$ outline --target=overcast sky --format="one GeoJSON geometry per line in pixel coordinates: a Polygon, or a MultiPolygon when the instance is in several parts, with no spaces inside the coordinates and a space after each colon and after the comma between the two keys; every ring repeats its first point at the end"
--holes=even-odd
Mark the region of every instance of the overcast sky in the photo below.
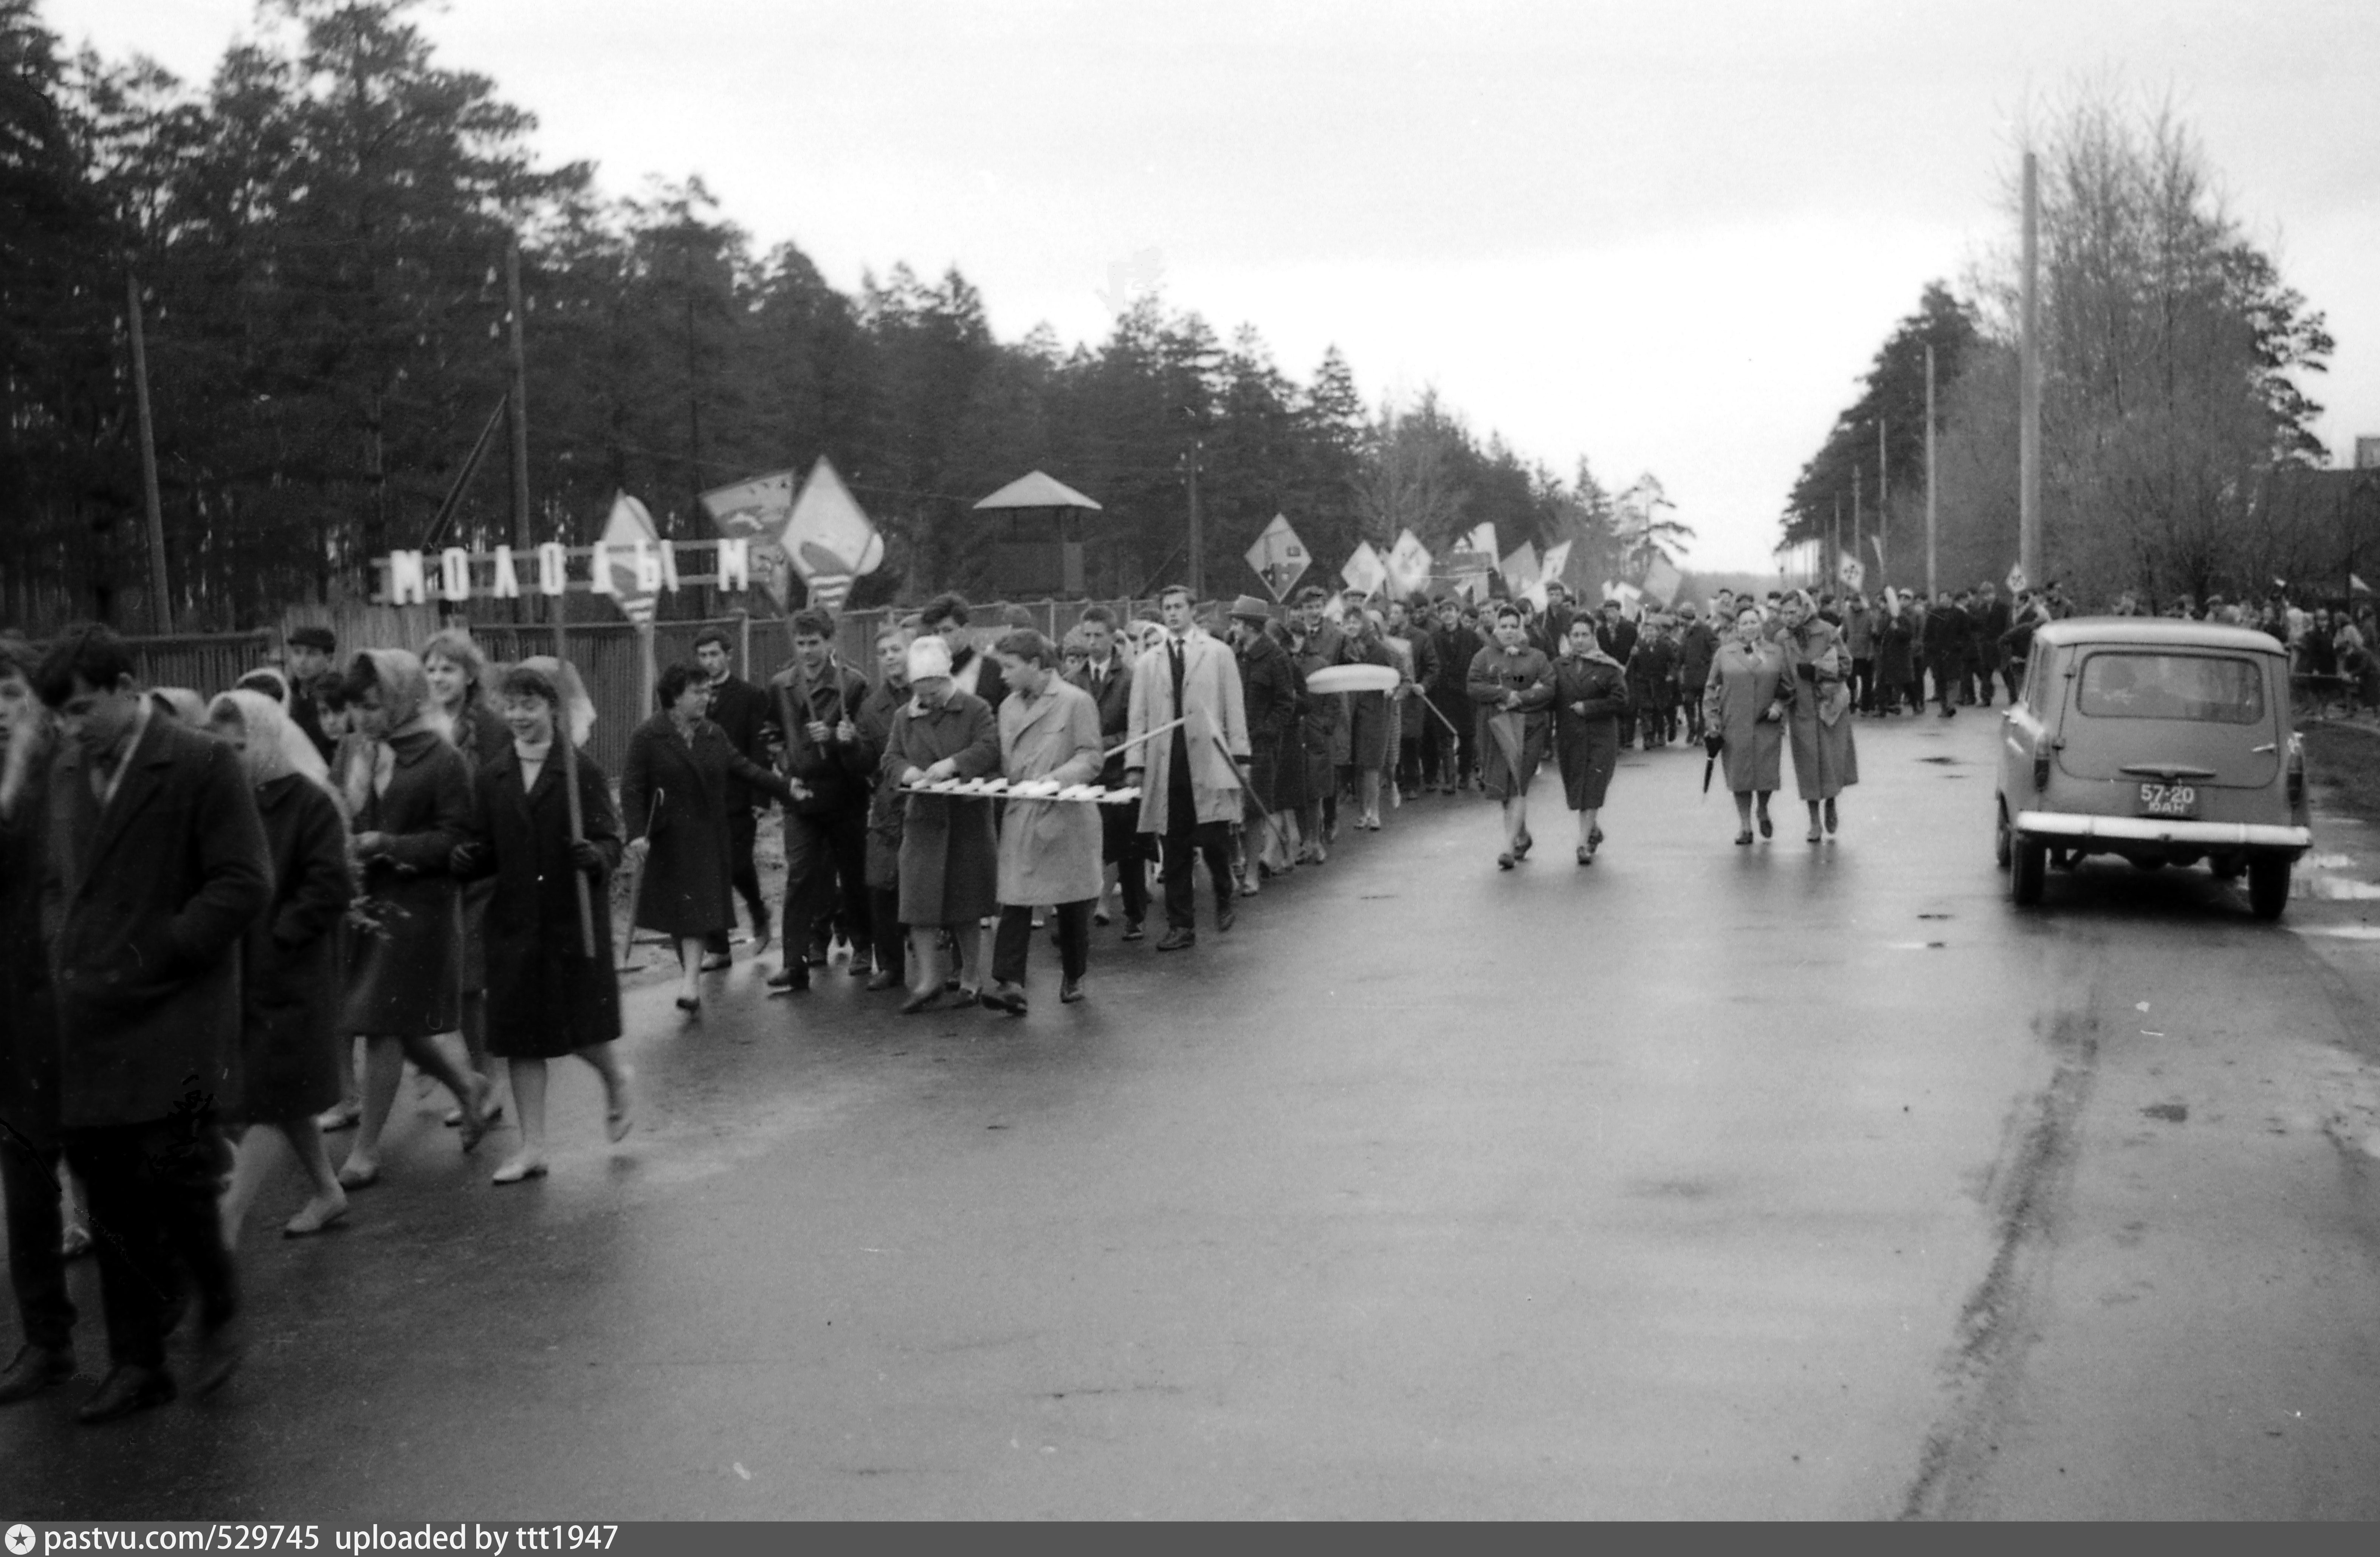
{"type": "MultiPolygon", "coordinates": [[[[1336,342],[1371,401],[1433,384],[1473,422],[1567,476],[1582,453],[1613,488],[1652,469],[1700,535],[1690,566],[1765,567],[1786,493],[1889,330],[1932,277],[1955,278],[2011,229],[2001,194],[2022,108],[2100,74],[2170,96],[2201,133],[2233,207],[2338,338],[2320,431],[2341,464],[2380,421],[2380,31],[2371,0],[1655,4],[965,4],[921,0],[453,0],[419,18],[449,65],[480,70],[542,121],[537,141],[548,160],[593,159],[610,192],[697,172],[762,247],[792,238],[842,287],[903,260],[929,276],[954,263],[978,286],[1003,339],[1047,320],[1069,342],[1105,335],[1111,280],[1157,255],[1168,304],[1199,311],[1221,333],[1253,322],[1301,382],[1336,342]]],[[[250,0],[41,0],[48,26],[114,56],[139,50],[196,80],[253,20],[250,0]]]]}

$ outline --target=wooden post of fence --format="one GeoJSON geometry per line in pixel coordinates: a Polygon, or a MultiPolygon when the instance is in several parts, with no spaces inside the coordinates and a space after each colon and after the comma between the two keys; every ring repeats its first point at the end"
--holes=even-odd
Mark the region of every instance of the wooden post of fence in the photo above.
{"type": "Polygon", "coordinates": [[[739,608],[737,614],[739,619],[739,650],[742,678],[748,682],[752,679],[750,630],[751,622],[749,610],[739,608]]]}

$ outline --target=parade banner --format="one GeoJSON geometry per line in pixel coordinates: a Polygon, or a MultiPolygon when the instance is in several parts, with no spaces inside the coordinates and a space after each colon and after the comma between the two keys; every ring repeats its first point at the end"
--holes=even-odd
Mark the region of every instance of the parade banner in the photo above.
{"type": "Polygon", "coordinates": [[[704,493],[698,497],[721,535],[748,542],[753,580],[767,593],[779,612],[787,609],[793,569],[783,544],[783,536],[793,513],[796,483],[795,473],[789,468],[704,493]]]}
{"type": "Polygon", "coordinates": [[[1563,541],[1547,548],[1542,555],[1540,574],[1541,579],[1548,584],[1559,581],[1566,584],[1570,581],[1565,577],[1574,544],[1572,541],[1563,541]]]}
{"type": "MultiPolygon", "coordinates": [[[[591,592],[612,595],[625,618],[639,625],[654,620],[656,598],[663,583],[664,560],[650,514],[639,501],[621,492],[616,497],[599,544],[599,564],[590,579],[591,592]]],[[[674,568],[674,550],[665,564],[674,568]]]]}
{"type": "Polygon", "coordinates": [[[884,553],[881,536],[842,481],[829,460],[822,456],[817,462],[794,505],[782,535],[782,545],[807,588],[810,603],[831,611],[840,609],[858,577],[872,573],[880,566],[884,553]]]}
{"type": "Polygon", "coordinates": [[[1346,584],[1367,596],[1379,592],[1389,580],[1388,570],[1380,556],[1367,541],[1360,543],[1340,572],[1346,584]]]}
{"type": "Polygon", "coordinates": [[[1393,597],[1402,599],[1425,590],[1430,578],[1433,560],[1431,554],[1412,529],[1404,529],[1389,553],[1385,564],[1393,597]]]}
{"type": "Polygon", "coordinates": [[[1845,552],[1840,554],[1837,571],[1839,581],[1848,589],[1858,590],[1863,586],[1864,576],[1864,564],[1855,553],[1845,552]]]}
{"type": "Polygon", "coordinates": [[[1542,578],[1541,563],[1533,543],[1524,541],[1522,546],[1502,560],[1500,570],[1505,582],[1508,593],[1517,599],[1529,595],[1534,590],[1541,592],[1542,578]]]}
{"type": "Polygon", "coordinates": [[[1284,515],[1277,513],[1245,554],[1247,563],[1262,580],[1277,602],[1284,600],[1311,566],[1311,556],[1284,515]]]}

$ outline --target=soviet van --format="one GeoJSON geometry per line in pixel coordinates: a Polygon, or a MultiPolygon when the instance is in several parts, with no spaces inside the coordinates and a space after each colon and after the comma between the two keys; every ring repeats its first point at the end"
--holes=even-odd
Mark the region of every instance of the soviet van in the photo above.
{"type": "Polygon", "coordinates": [[[1997,853],[2018,905],[2039,903],[2049,864],[2070,865],[2090,855],[2116,855],[2144,870],[2206,863],[2219,878],[2247,877],[2250,908],[2262,918],[2278,918],[2287,905],[2292,865],[2311,845],[2302,748],[2291,726],[2289,663],[2279,642],[2241,627],[2155,618],[2085,618],[2051,623],[2034,633],[2022,699],[2003,718],[1997,777],[1997,853]]]}

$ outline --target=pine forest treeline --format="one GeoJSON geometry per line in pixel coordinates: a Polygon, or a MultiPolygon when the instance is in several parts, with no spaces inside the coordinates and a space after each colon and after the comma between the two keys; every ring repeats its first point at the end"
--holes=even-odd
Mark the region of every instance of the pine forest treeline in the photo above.
{"type": "MultiPolygon", "coordinates": [[[[196,89],[145,63],[65,56],[30,0],[0,0],[0,617],[36,628],[71,614],[143,621],[143,511],[128,351],[128,273],[141,287],[174,620],[186,630],[252,626],[293,602],[349,599],[368,587],[368,558],[418,543],[506,388],[504,254],[520,243],[534,538],[592,539],[616,489],[641,496],[670,535],[707,535],[693,499],[701,489],[830,456],[888,536],[888,561],[856,603],[984,583],[988,532],[970,503],[1029,468],[1043,468],[1106,505],[1093,588],[1120,592],[1184,570],[1187,461],[1197,459],[1210,590],[1256,587],[1240,556],[1275,512],[1288,513],[1329,576],[1360,540],[1384,544],[1408,524],[1433,548],[1490,521],[1506,547],[1572,539],[1588,577],[1624,575],[1626,504],[1607,493],[1583,464],[1564,480],[1425,394],[1412,406],[1369,409],[1335,349],[1302,382],[1278,366],[1253,328],[1220,337],[1201,319],[1142,298],[1099,344],[1067,348],[1045,327],[1012,343],[994,338],[978,291],[956,271],[929,279],[898,265],[844,294],[790,242],[761,253],[693,176],[622,200],[602,193],[590,165],[541,164],[530,144],[536,122],[485,78],[444,67],[409,18],[418,0],[264,0],[256,30],[196,89]]],[[[454,519],[450,543],[484,546],[512,538],[502,431],[454,519]]]]}

